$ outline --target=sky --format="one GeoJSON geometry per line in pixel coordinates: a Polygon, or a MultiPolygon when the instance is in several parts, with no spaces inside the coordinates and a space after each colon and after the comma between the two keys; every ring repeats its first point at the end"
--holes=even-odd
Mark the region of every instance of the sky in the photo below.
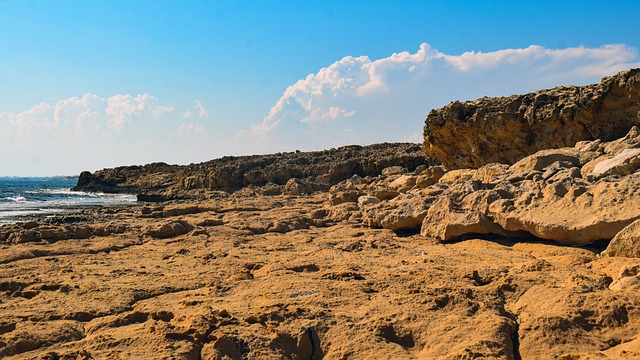
{"type": "Polygon", "coordinates": [[[181,164],[196,163],[223,156],[324,149],[345,145],[403,141],[421,142],[423,122],[430,110],[455,101],[528,92],[560,85],[583,85],[640,65],[640,24],[634,16],[640,12],[640,1],[499,1],[378,0],[324,1],[182,1],[0,0],[0,176],[76,175],[85,170],[93,171],[109,167],[160,162],[181,164]]]}

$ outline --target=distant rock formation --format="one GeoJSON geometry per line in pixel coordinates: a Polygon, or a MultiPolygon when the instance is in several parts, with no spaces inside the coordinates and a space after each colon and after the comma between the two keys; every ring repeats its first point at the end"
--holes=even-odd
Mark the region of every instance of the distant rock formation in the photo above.
{"type": "Polygon", "coordinates": [[[293,152],[263,155],[233,157],[229,156],[202,163],[182,166],[157,163],[140,166],[131,166],[100,170],[94,173],[86,172],[82,173],[74,190],[113,193],[126,193],[139,194],[142,200],[158,200],[192,197],[191,190],[215,190],[234,191],[249,186],[264,186],[270,184],[276,193],[280,193],[290,179],[301,179],[305,181],[306,189],[301,188],[301,183],[291,183],[287,188],[294,192],[310,192],[314,190],[325,190],[330,186],[354,175],[365,176],[375,176],[380,174],[384,168],[396,165],[412,170],[419,166],[434,164],[433,160],[425,157],[422,147],[418,144],[404,143],[385,143],[366,146],[347,146],[323,151],[309,152],[293,152]]]}
{"type": "Polygon", "coordinates": [[[424,143],[427,156],[437,159],[450,170],[462,168],[477,168],[490,163],[500,163],[513,164],[522,158],[543,149],[569,147],[580,141],[599,139],[609,141],[623,136],[633,125],[640,126],[640,69],[632,69],[604,79],[598,84],[583,86],[562,86],[527,94],[496,98],[483,98],[463,103],[456,101],[442,108],[431,111],[425,120],[424,133],[424,143]]]}

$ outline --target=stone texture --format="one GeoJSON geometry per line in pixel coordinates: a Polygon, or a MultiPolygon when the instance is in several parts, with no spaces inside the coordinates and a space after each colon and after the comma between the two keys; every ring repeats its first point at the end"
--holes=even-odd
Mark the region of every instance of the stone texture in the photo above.
{"type": "MultiPolygon", "coordinates": [[[[431,165],[434,161],[425,157],[421,145],[405,143],[386,143],[366,146],[348,146],[329,150],[313,152],[296,152],[262,155],[233,157],[229,156],[207,162],[183,166],[155,163],[142,166],[132,166],[101,170],[94,173],[83,172],[80,176],[75,190],[114,193],[125,193],[140,194],[145,201],[191,198],[200,199],[208,191],[218,190],[233,191],[252,185],[261,186],[270,183],[284,186],[292,177],[311,183],[333,185],[356,174],[361,176],[380,175],[384,169],[391,168],[401,172],[412,171],[421,165],[431,165]]],[[[296,182],[297,185],[291,184],[285,190],[308,192],[310,188],[293,189],[301,182],[296,182]]],[[[312,190],[325,190],[316,185],[312,190]]]]}
{"type": "MultiPolygon", "coordinates": [[[[12,244],[0,239],[0,357],[12,360],[33,359],[320,359],[366,358],[377,359],[467,359],[471,358],[512,359],[634,358],[639,351],[640,315],[640,288],[638,258],[599,257],[594,249],[559,246],[540,242],[517,242],[504,238],[493,241],[473,239],[443,244],[415,234],[397,235],[391,230],[366,227],[359,221],[330,222],[279,232],[254,233],[250,230],[308,218],[317,209],[331,209],[326,191],[303,196],[283,195],[264,197],[235,193],[207,201],[184,201],[92,212],[71,226],[101,227],[121,223],[124,233],[80,239],[12,244]],[[169,222],[183,222],[194,226],[190,233],[168,238],[140,236],[142,230],[160,227],[169,222]],[[162,218],[162,213],[195,206],[198,210],[162,218]],[[200,226],[209,218],[223,221],[214,227],[200,226]],[[142,217],[154,213],[160,217],[142,217]]],[[[460,206],[485,212],[502,190],[477,189],[459,198],[460,206]]],[[[40,219],[35,223],[0,227],[1,232],[10,229],[34,230],[53,226],[40,219]]],[[[337,205],[352,216],[359,212],[356,202],[337,205]]],[[[401,194],[398,200],[420,199],[419,195],[401,194]]],[[[467,188],[463,182],[456,191],[467,188]]]]}
{"type": "Polygon", "coordinates": [[[604,79],[598,84],[583,86],[563,86],[528,94],[496,98],[484,98],[462,103],[456,101],[442,108],[431,111],[425,120],[424,133],[424,143],[427,156],[437,159],[450,170],[461,168],[477,168],[492,162],[513,164],[522,158],[541,150],[574,146],[577,142],[598,139],[610,141],[626,134],[633,125],[640,125],[640,69],[632,69],[604,79]]]}
{"type": "Polygon", "coordinates": [[[612,240],[604,253],[608,256],[629,257],[640,258],[640,218],[627,226],[618,233],[616,235],[612,240]]]}

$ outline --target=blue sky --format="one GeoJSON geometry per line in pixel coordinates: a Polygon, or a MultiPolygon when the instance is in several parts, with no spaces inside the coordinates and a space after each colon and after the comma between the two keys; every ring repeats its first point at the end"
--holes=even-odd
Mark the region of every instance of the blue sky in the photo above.
{"type": "Polygon", "coordinates": [[[0,1],[0,175],[40,175],[71,174],[113,166],[152,162],[191,163],[226,155],[327,148],[352,143],[365,144],[382,141],[419,140],[423,120],[429,110],[455,100],[524,92],[562,84],[585,84],[640,64],[640,25],[632,15],[640,13],[640,1],[170,1],[0,1]]]}

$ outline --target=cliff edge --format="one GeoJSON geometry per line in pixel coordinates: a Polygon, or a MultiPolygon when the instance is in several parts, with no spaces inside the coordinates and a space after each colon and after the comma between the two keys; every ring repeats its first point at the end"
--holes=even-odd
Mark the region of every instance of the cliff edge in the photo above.
{"type": "Polygon", "coordinates": [[[462,168],[477,168],[490,163],[501,163],[512,164],[524,157],[541,150],[575,146],[578,141],[595,140],[610,141],[624,136],[633,125],[640,126],[640,69],[631,69],[603,79],[600,83],[583,86],[563,86],[522,95],[493,98],[487,97],[472,101],[462,102],[456,101],[439,109],[432,110],[425,120],[424,133],[424,143],[426,155],[438,159],[450,170],[462,168]]]}

